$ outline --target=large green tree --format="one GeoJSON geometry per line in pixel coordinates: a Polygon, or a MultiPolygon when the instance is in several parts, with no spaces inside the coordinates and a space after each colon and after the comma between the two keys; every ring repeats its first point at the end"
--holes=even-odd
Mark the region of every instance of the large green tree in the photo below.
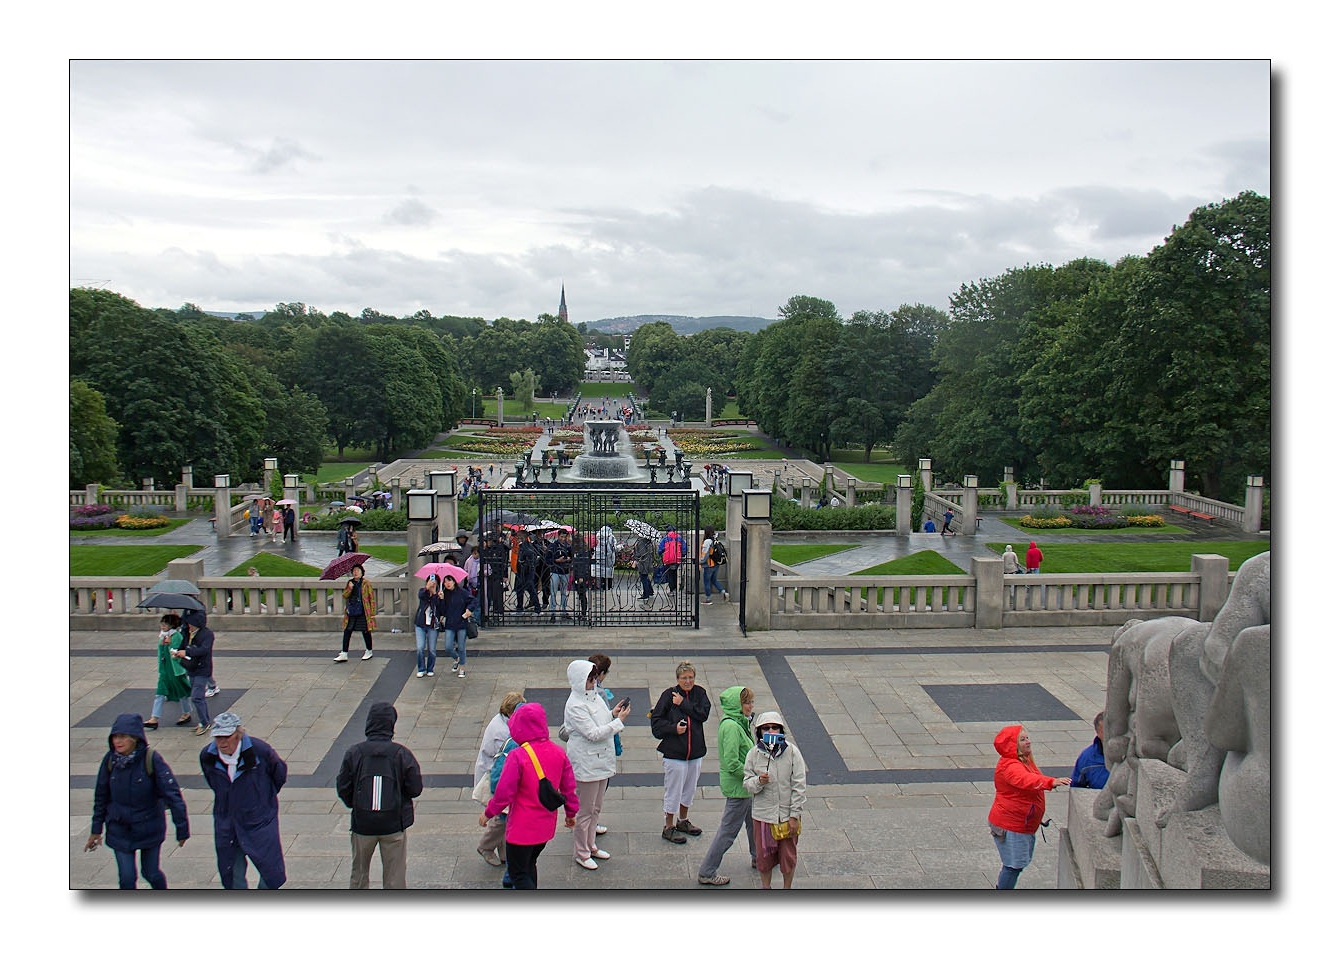
{"type": "Polygon", "coordinates": [[[110,483],[118,478],[119,470],[116,455],[116,443],[119,424],[107,414],[104,397],[81,381],[71,379],[70,384],[69,417],[70,435],[70,488],[74,489],[90,483],[110,483]]]}

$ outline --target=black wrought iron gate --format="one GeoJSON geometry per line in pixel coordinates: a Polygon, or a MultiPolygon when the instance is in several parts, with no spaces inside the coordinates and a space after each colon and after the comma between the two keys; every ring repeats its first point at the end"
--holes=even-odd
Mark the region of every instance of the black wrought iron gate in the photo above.
{"type": "Polygon", "coordinates": [[[482,622],[488,626],[611,626],[648,625],[698,628],[699,493],[690,490],[584,489],[484,490],[479,493],[479,523],[474,532],[481,544],[482,622]],[[552,576],[552,544],[563,542],[561,528],[567,528],[574,555],[572,576],[552,576]],[[682,538],[681,559],[678,565],[662,563],[663,541],[672,529],[682,538]],[[635,556],[640,555],[647,569],[635,568],[635,556]],[[527,533],[536,550],[525,548],[527,533]]]}
{"type": "Polygon", "coordinates": [[[748,593],[747,583],[749,532],[748,526],[742,523],[740,530],[740,543],[738,560],[739,582],[737,597],[738,605],[738,624],[742,634],[747,634],[746,623],[746,605],[748,593]]]}

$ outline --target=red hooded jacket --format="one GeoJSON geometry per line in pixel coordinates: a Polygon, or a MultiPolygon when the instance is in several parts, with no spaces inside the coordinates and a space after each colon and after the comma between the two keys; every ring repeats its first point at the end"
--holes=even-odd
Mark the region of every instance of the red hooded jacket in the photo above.
{"type": "Polygon", "coordinates": [[[1000,756],[994,775],[996,795],[988,815],[989,823],[1013,832],[1032,834],[1037,831],[1046,810],[1045,792],[1055,786],[1055,778],[1043,775],[1031,759],[1025,762],[1018,757],[1018,738],[1023,727],[1018,725],[1004,727],[997,735],[993,743],[1000,756]]]}
{"type": "Polygon", "coordinates": [[[1035,542],[1030,542],[1029,548],[1026,552],[1025,561],[1025,566],[1027,570],[1039,569],[1044,557],[1042,552],[1035,542]]]}

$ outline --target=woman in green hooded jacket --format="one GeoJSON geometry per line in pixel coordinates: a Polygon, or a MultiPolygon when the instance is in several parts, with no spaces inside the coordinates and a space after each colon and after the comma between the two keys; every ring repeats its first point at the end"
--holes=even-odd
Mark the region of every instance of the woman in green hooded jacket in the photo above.
{"type": "Polygon", "coordinates": [[[723,716],[718,729],[719,785],[727,801],[718,830],[698,871],[698,882],[704,885],[723,886],[729,883],[729,878],[716,874],[722,859],[737,837],[742,826],[746,828],[752,866],[756,864],[755,835],[752,814],[752,795],[743,786],[745,760],[754,743],[752,724],[754,694],[748,687],[732,686],[718,696],[723,716]]]}

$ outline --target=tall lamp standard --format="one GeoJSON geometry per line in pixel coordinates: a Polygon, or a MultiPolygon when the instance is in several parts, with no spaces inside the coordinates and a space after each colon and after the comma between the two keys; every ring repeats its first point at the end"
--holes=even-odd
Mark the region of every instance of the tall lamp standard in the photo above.
{"type": "Polygon", "coordinates": [[[475,411],[476,409],[476,397],[478,393],[477,388],[472,388],[471,392],[472,402],[472,413],[471,418],[474,419],[476,415],[475,411]]]}

